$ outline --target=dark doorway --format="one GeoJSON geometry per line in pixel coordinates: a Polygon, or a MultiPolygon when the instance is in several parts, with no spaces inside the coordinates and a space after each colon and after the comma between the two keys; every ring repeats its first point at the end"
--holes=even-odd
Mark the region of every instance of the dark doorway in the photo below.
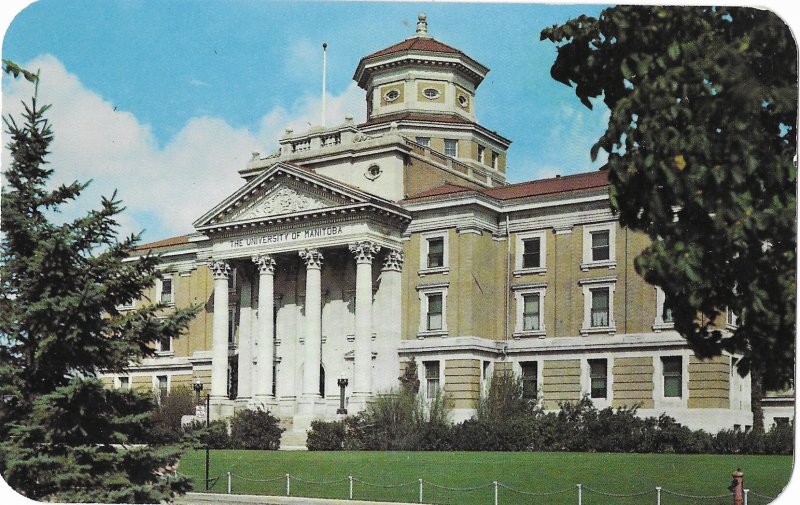
{"type": "Polygon", "coordinates": [[[323,399],[325,396],[325,373],[324,366],[320,365],[320,372],[319,377],[320,375],[319,390],[320,395],[323,399]]]}

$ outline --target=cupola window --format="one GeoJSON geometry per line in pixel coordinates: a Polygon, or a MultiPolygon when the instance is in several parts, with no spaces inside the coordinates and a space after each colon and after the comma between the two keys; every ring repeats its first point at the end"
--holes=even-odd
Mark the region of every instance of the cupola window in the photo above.
{"type": "Polygon", "coordinates": [[[392,89],[385,93],[384,97],[385,101],[390,102],[392,102],[398,99],[400,95],[399,91],[395,89],[392,89]]]}
{"type": "Polygon", "coordinates": [[[425,88],[423,91],[423,95],[427,98],[431,100],[434,100],[440,97],[440,91],[434,88],[425,88]]]}
{"type": "Polygon", "coordinates": [[[469,99],[466,95],[462,94],[458,94],[458,101],[462,108],[467,108],[469,104],[469,99]]]}

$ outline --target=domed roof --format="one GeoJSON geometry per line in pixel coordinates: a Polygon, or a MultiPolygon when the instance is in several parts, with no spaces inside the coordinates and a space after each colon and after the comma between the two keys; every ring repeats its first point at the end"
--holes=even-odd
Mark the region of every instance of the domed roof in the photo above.
{"type": "Polygon", "coordinates": [[[373,71],[396,66],[403,62],[407,63],[412,61],[418,63],[430,59],[438,64],[457,68],[475,82],[475,85],[479,84],[489,69],[472,59],[460,50],[438,41],[428,34],[426,14],[419,15],[415,34],[407,39],[388,47],[365,56],[360,60],[354,76],[360,87],[364,88],[369,77],[373,71]]]}

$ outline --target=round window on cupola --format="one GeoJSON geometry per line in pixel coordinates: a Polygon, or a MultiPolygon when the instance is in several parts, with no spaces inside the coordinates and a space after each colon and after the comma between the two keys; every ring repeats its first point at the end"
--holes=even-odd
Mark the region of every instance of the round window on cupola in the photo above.
{"type": "Polygon", "coordinates": [[[384,100],[387,102],[392,102],[396,100],[400,97],[400,94],[398,90],[394,89],[393,89],[391,90],[390,90],[384,94],[384,100]]]}
{"type": "Polygon", "coordinates": [[[461,107],[466,109],[468,107],[469,103],[469,98],[467,95],[463,94],[459,94],[457,98],[458,102],[461,107]]]}
{"type": "Polygon", "coordinates": [[[432,100],[434,100],[439,98],[441,94],[440,91],[434,88],[426,88],[423,90],[423,94],[427,99],[432,100]]]}

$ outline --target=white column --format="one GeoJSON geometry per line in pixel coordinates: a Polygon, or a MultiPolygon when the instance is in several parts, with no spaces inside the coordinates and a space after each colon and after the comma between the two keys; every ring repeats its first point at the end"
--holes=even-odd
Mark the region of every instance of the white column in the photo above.
{"type": "Polygon", "coordinates": [[[257,360],[257,375],[255,395],[257,399],[263,400],[272,398],[272,389],[274,353],[274,343],[273,339],[274,331],[273,325],[274,317],[274,280],[275,260],[269,255],[258,255],[251,259],[257,266],[259,273],[258,309],[257,339],[258,343],[257,360]]]}
{"type": "Polygon", "coordinates": [[[224,261],[213,261],[210,266],[214,277],[214,302],[212,336],[212,358],[211,397],[218,400],[227,398],[228,347],[228,281],[231,269],[228,263],[224,261]]]}
{"type": "Polygon", "coordinates": [[[381,343],[378,358],[374,367],[386,373],[376,374],[373,387],[377,390],[387,389],[396,386],[396,379],[400,374],[399,363],[397,359],[401,338],[401,313],[398,309],[402,302],[401,288],[402,284],[402,271],[404,256],[402,251],[393,249],[388,251],[382,265],[380,285],[380,302],[376,296],[375,311],[380,322],[378,337],[381,343]]]}
{"type": "Polygon", "coordinates": [[[306,249],[299,253],[306,264],[305,317],[305,340],[302,396],[306,398],[319,398],[319,388],[321,357],[321,269],[323,258],[322,253],[316,249],[306,249]]]}
{"type": "Polygon", "coordinates": [[[354,254],[356,261],[356,293],[354,351],[354,373],[352,390],[354,396],[369,396],[372,392],[372,263],[373,256],[379,251],[379,246],[369,241],[363,241],[349,245],[350,251],[354,254]]]}
{"type": "Polygon", "coordinates": [[[252,395],[251,386],[253,369],[251,332],[252,328],[252,281],[248,276],[244,276],[241,286],[240,299],[240,316],[238,350],[238,369],[237,400],[248,401],[252,395]]]}

